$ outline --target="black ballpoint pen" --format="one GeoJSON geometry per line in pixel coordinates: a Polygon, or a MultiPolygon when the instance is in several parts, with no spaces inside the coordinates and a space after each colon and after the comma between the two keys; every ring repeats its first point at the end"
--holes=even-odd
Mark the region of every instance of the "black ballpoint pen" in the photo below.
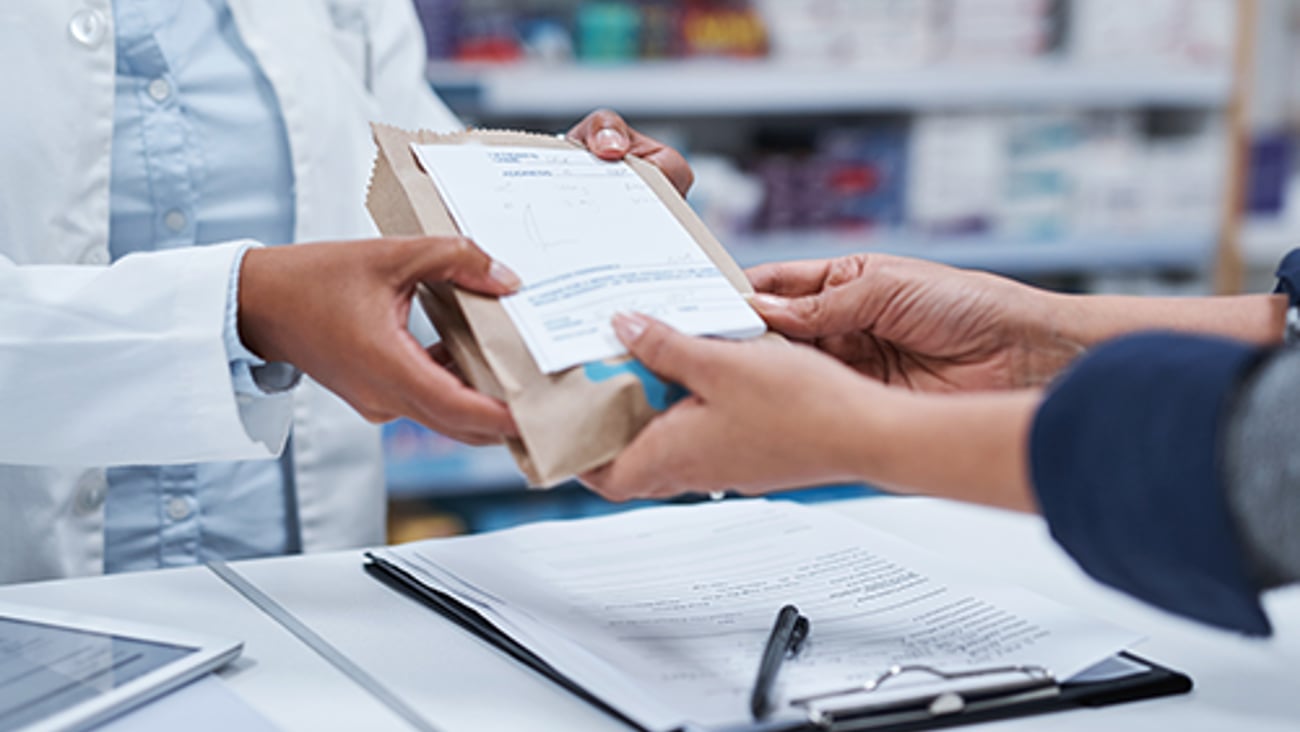
{"type": "Polygon", "coordinates": [[[770,710],[771,702],[771,691],[784,658],[797,654],[808,634],[810,626],[808,619],[800,614],[797,608],[792,605],[785,605],[779,612],[763,652],[750,701],[751,713],[756,720],[766,717],[770,710]]]}

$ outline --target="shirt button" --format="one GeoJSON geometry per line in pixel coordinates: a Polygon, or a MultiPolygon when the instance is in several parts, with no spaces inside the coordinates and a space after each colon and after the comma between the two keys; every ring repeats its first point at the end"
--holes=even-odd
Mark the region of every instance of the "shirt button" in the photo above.
{"type": "Polygon", "coordinates": [[[101,471],[89,471],[79,482],[76,497],[76,510],[83,514],[90,514],[100,509],[106,499],[107,483],[105,476],[101,471]]]}
{"type": "Polygon", "coordinates": [[[166,100],[171,95],[171,86],[164,78],[155,78],[147,85],[147,92],[151,98],[160,103],[166,100]]]}
{"type": "Polygon", "coordinates": [[[107,28],[107,21],[103,13],[97,10],[89,9],[83,9],[76,12],[69,21],[68,29],[70,35],[75,41],[88,48],[97,48],[105,37],[107,28]]]}
{"type": "Polygon", "coordinates": [[[165,214],[164,221],[165,226],[173,232],[179,233],[185,228],[188,222],[186,215],[179,210],[173,209],[165,214]]]}
{"type": "Polygon", "coordinates": [[[166,510],[168,517],[175,521],[181,521],[189,517],[191,513],[191,508],[189,503],[184,497],[173,497],[167,501],[166,510]]]}

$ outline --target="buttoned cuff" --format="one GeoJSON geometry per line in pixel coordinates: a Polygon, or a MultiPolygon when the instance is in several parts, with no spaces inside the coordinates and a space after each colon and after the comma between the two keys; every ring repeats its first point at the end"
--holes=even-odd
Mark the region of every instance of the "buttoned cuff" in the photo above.
{"type": "MultiPolygon", "coordinates": [[[[302,372],[291,364],[280,362],[267,362],[250,351],[240,340],[238,327],[239,277],[244,256],[254,245],[250,243],[242,246],[233,261],[228,293],[224,331],[224,338],[230,369],[232,384],[236,394],[255,398],[283,393],[295,387],[301,379],[302,372]]],[[[248,400],[240,399],[241,404],[248,400]]]]}
{"type": "Polygon", "coordinates": [[[1300,248],[1288,253],[1280,263],[1276,272],[1277,282],[1275,292],[1288,295],[1288,307],[1285,320],[1284,339],[1286,343],[1294,345],[1300,342],[1300,248]]]}
{"type": "Polygon", "coordinates": [[[1039,504],[1056,541],[1094,578],[1155,605],[1213,625],[1254,635],[1268,635],[1272,629],[1261,607],[1245,549],[1236,532],[1223,489],[1222,447],[1231,400],[1263,352],[1247,345],[1223,339],[1158,333],[1127,337],[1105,344],[1082,359],[1054,385],[1035,417],[1030,442],[1031,473],[1039,504]]]}

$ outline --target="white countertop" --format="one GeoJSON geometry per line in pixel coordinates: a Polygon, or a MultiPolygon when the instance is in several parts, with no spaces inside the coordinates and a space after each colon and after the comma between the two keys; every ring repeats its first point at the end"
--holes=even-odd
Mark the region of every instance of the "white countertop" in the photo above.
{"type": "MultiPolygon", "coordinates": [[[[1205,628],[1142,605],[1089,581],[1052,543],[1038,518],[923,499],[872,498],[822,505],[978,567],[977,571],[1011,581],[1147,635],[1136,652],[1191,675],[1197,686],[1190,695],[1052,714],[1052,730],[1294,730],[1300,727],[1300,591],[1275,592],[1265,601],[1278,634],[1271,640],[1255,641],[1205,628]]],[[[418,603],[365,574],[359,550],[244,562],[231,565],[443,732],[491,730],[625,730],[624,726],[418,603]]],[[[245,639],[244,656],[219,674],[233,691],[284,730],[364,729],[369,730],[410,729],[400,718],[202,567],[0,588],[0,599],[122,617],[245,639]]],[[[1001,730],[1042,729],[1048,718],[1031,717],[971,727],[1001,730]]]]}

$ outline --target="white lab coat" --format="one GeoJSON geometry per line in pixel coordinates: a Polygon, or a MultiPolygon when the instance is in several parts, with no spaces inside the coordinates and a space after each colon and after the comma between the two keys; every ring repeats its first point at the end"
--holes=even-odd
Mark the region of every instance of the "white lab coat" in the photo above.
{"type": "MultiPolygon", "coordinates": [[[[111,462],[180,462],[265,456],[268,448],[248,433],[231,388],[220,332],[233,247],[224,246],[124,260],[129,272],[80,267],[73,273],[43,268],[29,272],[0,262],[0,418],[0,505],[0,583],[102,573],[105,480],[102,465],[111,462]]],[[[411,127],[453,128],[460,125],[423,82],[423,42],[410,0],[229,0],[240,33],[275,89],[288,133],[296,192],[296,241],[374,236],[362,201],[374,152],[367,123],[376,120],[411,127]]],[[[43,0],[0,7],[0,166],[0,253],[18,264],[104,265],[108,262],[109,188],[115,61],[110,0],[43,0]]],[[[293,460],[303,548],[309,551],[381,542],[385,507],[379,433],[332,394],[306,380],[292,395],[293,460]]]]}

